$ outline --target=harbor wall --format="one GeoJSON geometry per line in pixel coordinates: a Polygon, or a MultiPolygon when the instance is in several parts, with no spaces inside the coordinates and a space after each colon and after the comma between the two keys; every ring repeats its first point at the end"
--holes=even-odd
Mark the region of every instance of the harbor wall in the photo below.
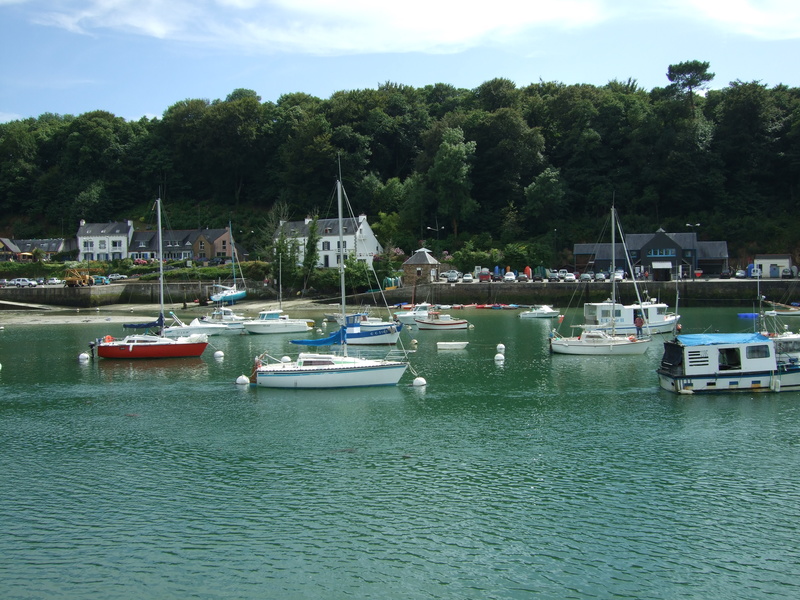
{"type": "MultiPolygon", "coordinates": [[[[559,307],[579,306],[586,302],[597,302],[610,298],[611,283],[487,282],[466,283],[431,283],[383,291],[388,304],[420,302],[424,301],[442,304],[548,304],[559,307]]],[[[763,280],[759,283],[753,280],[694,280],[675,282],[639,282],[640,293],[675,306],[677,293],[680,306],[706,306],[723,305],[756,306],[759,293],[768,300],[788,304],[800,300],[799,280],[763,280]]],[[[0,309],[12,307],[2,302],[24,305],[62,306],[83,308],[121,304],[158,304],[158,285],[153,282],[139,282],[133,281],[81,288],[42,286],[35,288],[0,288],[0,309]]],[[[214,293],[213,282],[171,282],[165,285],[165,300],[169,303],[183,302],[191,304],[214,293]]],[[[260,282],[247,282],[248,300],[277,301],[276,291],[260,282]]],[[[381,293],[367,293],[351,296],[348,302],[355,304],[382,305],[381,293]]],[[[637,299],[632,281],[618,283],[618,297],[622,302],[631,303],[637,299]]],[[[326,303],[338,302],[338,297],[319,300],[326,303]]]]}

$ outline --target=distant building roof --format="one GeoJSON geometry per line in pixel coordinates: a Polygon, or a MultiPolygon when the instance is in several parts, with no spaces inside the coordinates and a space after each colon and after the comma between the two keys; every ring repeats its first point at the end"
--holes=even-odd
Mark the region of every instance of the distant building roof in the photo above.
{"type": "Polygon", "coordinates": [[[428,250],[423,248],[423,249],[418,250],[408,259],[402,264],[407,265],[436,265],[440,262],[434,258],[429,252],[428,250]]]}

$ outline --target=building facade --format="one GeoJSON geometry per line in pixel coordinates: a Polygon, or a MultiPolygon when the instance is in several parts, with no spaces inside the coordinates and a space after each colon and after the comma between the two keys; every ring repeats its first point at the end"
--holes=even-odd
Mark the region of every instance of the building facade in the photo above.
{"type": "Polygon", "coordinates": [[[625,236],[625,242],[616,243],[613,249],[611,243],[585,244],[574,244],[575,269],[583,273],[588,270],[606,271],[611,268],[612,250],[616,268],[630,271],[624,249],[627,249],[629,258],[635,274],[647,272],[656,280],[668,280],[676,278],[689,278],[702,275],[716,275],[729,268],[727,242],[719,241],[699,241],[695,232],[685,233],[667,233],[662,228],[652,234],[630,234],[625,236]]]}
{"type": "MultiPolygon", "coordinates": [[[[316,223],[319,240],[317,248],[319,254],[318,267],[327,268],[337,267],[340,263],[343,255],[349,255],[360,261],[372,266],[374,256],[382,253],[383,249],[373,232],[367,220],[366,216],[362,214],[357,219],[349,218],[342,220],[342,247],[340,247],[339,219],[318,219],[316,223]]],[[[305,255],[306,245],[310,232],[310,227],[314,221],[308,217],[303,221],[282,221],[274,235],[275,241],[280,238],[281,232],[288,239],[297,241],[298,246],[298,264],[302,264],[305,255]]]]}

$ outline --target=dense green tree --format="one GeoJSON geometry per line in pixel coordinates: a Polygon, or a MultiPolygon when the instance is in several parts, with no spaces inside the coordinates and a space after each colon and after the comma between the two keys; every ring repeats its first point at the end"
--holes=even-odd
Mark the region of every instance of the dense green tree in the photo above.
{"type": "Polygon", "coordinates": [[[457,239],[459,222],[473,214],[478,208],[478,204],[472,197],[470,192],[472,185],[470,178],[471,165],[475,151],[476,142],[465,142],[462,129],[447,129],[428,175],[429,185],[440,214],[448,218],[452,227],[453,234],[457,239]]]}

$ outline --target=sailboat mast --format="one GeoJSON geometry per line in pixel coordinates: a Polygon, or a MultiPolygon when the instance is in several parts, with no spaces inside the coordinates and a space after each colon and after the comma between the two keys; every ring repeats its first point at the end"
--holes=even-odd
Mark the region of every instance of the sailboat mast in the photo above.
{"type": "Polygon", "coordinates": [[[235,245],[232,233],[232,225],[230,220],[228,229],[229,233],[229,238],[231,246],[232,268],[232,273],[234,290],[236,287],[236,252],[235,245]]]}
{"type": "Polygon", "coordinates": [[[161,328],[163,332],[164,308],[164,282],[163,259],[162,219],[161,214],[161,199],[157,198],[156,202],[157,214],[157,237],[158,251],[159,273],[159,297],[161,328]]]}
{"type": "Polygon", "coordinates": [[[615,324],[616,302],[616,270],[615,266],[616,244],[616,231],[615,208],[612,203],[611,214],[611,265],[612,299],[611,326],[611,336],[615,335],[615,324]]]}
{"type": "Polygon", "coordinates": [[[341,180],[337,180],[337,198],[338,218],[339,240],[339,266],[341,298],[342,320],[342,324],[345,329],[345,335],[342,341],[343,352],[345,356],[347,355],[346,332],[347,323],[346,314],[345,295],[344,248],[343,223],[343,211],[342,188],[341,180]]]}

